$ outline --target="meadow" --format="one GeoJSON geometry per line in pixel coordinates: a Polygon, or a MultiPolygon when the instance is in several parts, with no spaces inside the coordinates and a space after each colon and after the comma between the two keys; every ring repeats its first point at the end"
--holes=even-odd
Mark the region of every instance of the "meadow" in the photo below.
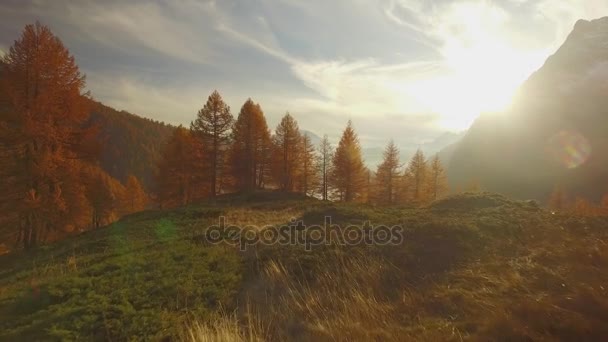
{"type": "Polygon", "coordinates": [[[379,340],[459,341],[464,340],[601,340],[608,337],[608,282],[607,218],[561,215],[543,209],[533,202],[516,201],[491,193],[466,193],[437,201],[425,208],[389,207],[325,202],[297,195],[266,192],[245,195],[230,195],[172,210],[152,210],[130,215],[109,226],[29,251],[20,251],[0,256],[0,340],[110,340],[277,341],[289,339],[306,341],[379,340]],[[243,251],[228,243],[212,244],[205,240],[205,228],[216,224],[221,216],[233,225],[279,225],[301,220],[308,225],[322,224],[327,215],[339,226],[371,224],[403,227],[403,238],[399,244],[342,246],[338,244],[314,245],[309,252],[303,245],[254,245],[243,251]]]}

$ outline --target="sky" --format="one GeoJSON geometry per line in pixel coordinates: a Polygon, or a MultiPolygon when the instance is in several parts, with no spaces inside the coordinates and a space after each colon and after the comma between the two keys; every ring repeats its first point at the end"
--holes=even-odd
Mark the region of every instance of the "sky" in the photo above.
{"type": "Polygon", "coordinates": [[[449,131],[465,130],[480,113],[501,111],[507,108],[517,87],[562,44],[578,19],[593,19],[608,15],[608,1],[602,0],[202,0],[133,1],[3,0],[0,4],[0,53],[8,50],[25,25],[40,20],[62,39],[87,77],[87,86],[94,98],[115,108],[169,123],[189,125],[212,91],[218,89],[236,116],[247,97],[262,105],[270,127],[274,127],[287,110],[296,117],[301,128],[336,139],[350,118],[364,145],[381,147],[392,137],[399,144],[420,144],[449,131]]]}

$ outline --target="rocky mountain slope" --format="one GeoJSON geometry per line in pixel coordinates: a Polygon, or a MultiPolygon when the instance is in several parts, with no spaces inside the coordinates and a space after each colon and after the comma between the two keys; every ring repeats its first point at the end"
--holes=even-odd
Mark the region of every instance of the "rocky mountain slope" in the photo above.
{"type": "Polygon", "coordinates": [[[545,199],[556,186],[562,187],[571,194],[597,199],[608,191],[608,156],[605,152],[608,146],[608,17],[591,21],[580,20],[561,48],[547,60],[544,66],[530,77],[521,88],[511,109],[506,113],[482,116],[473,125],[454,151],[448,166],[450,181],[454,184],[462,184],[477,180],[484,188],[521,198],[545,199]]]}

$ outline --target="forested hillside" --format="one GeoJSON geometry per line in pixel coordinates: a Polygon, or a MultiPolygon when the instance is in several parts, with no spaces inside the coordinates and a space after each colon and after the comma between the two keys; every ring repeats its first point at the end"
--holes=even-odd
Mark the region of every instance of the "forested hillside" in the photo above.
{"type": "Polygon", "coordinates": [[[89,99],[84,76],[73,58],[63,44],[46,26],[36,23],[25,28],[21,36],[2,59],[0,78],[0,178],[0,252],[16,248],[32,249],[42,243],[62,238],[69,234],[105,226],[127,214],[142,210],[149,205],[150,199],[141,183],[142,179],[150,191],[156,170],[155,164],[160,148],[173,129],[169,126],[113,110],[89,99]]]}
{"type": "Polygon", "coordinates": [[[147,191],[151,192],[154,187],[156,168],[162,150],[172,133],[174,126],[142,117],[123,111],[118,111],[99,102],[91,101],[89,123],[99,128],[97,141],[100,145],[99,163],[101,168],[111,176],[125,183],[130,175],[137,177],[142,183],[147,191]]]}

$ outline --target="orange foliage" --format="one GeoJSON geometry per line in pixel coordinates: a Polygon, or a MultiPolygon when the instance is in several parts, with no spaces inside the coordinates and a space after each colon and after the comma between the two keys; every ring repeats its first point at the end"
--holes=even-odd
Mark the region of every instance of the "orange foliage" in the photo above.
{"type": "Polygon", "coordinates": [[[351,121],[349,121],[336,150],[333,159],[332,181],[339,195],[340,200],[348,202],[358,200],[365,193],[366,179],[366,171],[361,154],[361,148],[357,134],[355,132],[351,121]]]}
{"type": "Polygon", "coordinates": [[[229,154],[232,178],[234,178],[236,190],[252,191],[257,188],[263,188],[269,172],[269,167],[271,144],[270,133],[262,110],[259,104],[256,104],[249,98],[242,107],[237,119],[232,128],[232,143],[229,154]]]}
{"type": "Polygon", "coordinates": [[[27,26],[3,59],[2,81],[0,86],[3,99],[6,103],[0,119],[4,128],[0,134],[8,149],[7,158],[3,160],[4,166],[10,173],[10,194],[4,194],[3,203],[14,215],[18,228],[17,239],[26,248],[33,247],[53,231],[69,230],[71,226],[80,225],[84,212],[75,208],[85,204],[83,185],[78,175],[79,165],[78,159],[85,157],[81,142],[90,133],[82,128],[88,113],[87,102],[83,94],[86,78],[80,73],[73,57],[58,38],[45,26],[37,23],[27,26]]]}

